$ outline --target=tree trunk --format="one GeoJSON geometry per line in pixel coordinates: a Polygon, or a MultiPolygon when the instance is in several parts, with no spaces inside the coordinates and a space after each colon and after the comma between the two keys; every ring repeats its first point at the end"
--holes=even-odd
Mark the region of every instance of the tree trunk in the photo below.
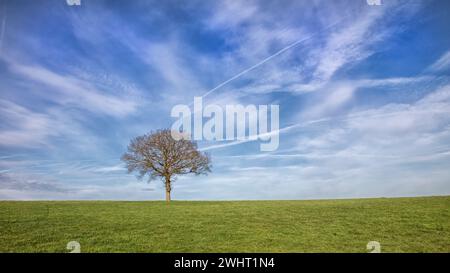
{"type": "Polygon", "coordinates": [[[166,202],[169,203],[171,199],[170,195],[171,189],[171,184],[170,177],[167,177],[165,178],[166,182],[165,180],[166,196],[166,202]]]}
{"type": "Polygon", "coordinates": [[[166,189],[166,202],[169,203],[171,199],[170,195],[170,191],[167,191],[166,189]]]}

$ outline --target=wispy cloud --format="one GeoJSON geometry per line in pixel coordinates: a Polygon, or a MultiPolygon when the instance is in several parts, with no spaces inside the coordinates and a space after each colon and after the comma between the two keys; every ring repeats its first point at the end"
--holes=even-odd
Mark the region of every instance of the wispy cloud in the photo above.
{"type": "Polygon", "coordinates": [[[0,100],[0,110],[1,116],[5,125],[9,125],[9,128],[0,130],[0,145],[7,146],[18,146],[33,147],[36,145],[41,145],[45,144],[48,137],[58,135],[59,133],[59,128],[54,119],[48,115],[31,111],[21,106],[11,102],[3,100],[0,100]]]}
{"type": "Polygon", "coordinates": [[[450,68],[450,51],[448,51],[445,53],[428,68],[429,71],[437,72],[445,70],[450,68]]]}
{"type": "Polygon", "coordinates": [[[68,9],[64,2],[57,4],[45,1],[15,8],[20,2],[8,2],[7,16],[0,19],[0,122],[0,171],[4,182],[0,189],[0,199],[158,199],[164,196],[160,183],[150,184],[135,182],[135,176],[127,174],[119,160],[131,137],[171,125],[170,110],[174,104],[193,102],[193,96],[206,95],[204,104],[280,104],[280,149],[275,152],[255,154],[255,144],[249,141],[199,143],[199,147],[212,153],[214,170],[210,177],[181,177],[175,184],[174,198],[183,199],[285,199],[440,194],[449,193],[449,106],[449,78],[445,73],[449,66],[448,40],[436,34],[431,41],[428,33],[441,33],[447,18],[429,11],[444,6],[440,1],[389,1],[380,6],[369,6],[363,1],[287,1],[280,4],[265,1],[218,1],[199,5],[196,1],[176,6],[161,2],[138,1],[128,4],[125,10],[102,2],[93,2],[81,9],[68,9]]]}
{"type": "Polygon", "coordinates": [[[138,102],[128,99],[109,95],[102,92],[88,82],[78,79],[71,75],[62,75],[49,70],[38,65],[25,65],[14,63],[10,63],[10,68],[13,72],[21,75],[29,79],[43,84],[52,89],[42,94],[46,97],[62,104],[71,104],[83,109],[94,112],[120,117],[135,111],[138,102]]]}
{"type": "Polygon", "coordinates": [[[385,9],[379,9],[362,15],[352,22],[348,22],[348,26],[335,32],[330,34],[323,49],[314,57],[318,59],[317,66],[313,75],[314,78],[319,81],[328,81],[340,67],[348,63],[359,61],[369,56],[372,52],[367,47],[380,39],[380,34],[377,35],[370,31],[382,17],[385,9]]]}

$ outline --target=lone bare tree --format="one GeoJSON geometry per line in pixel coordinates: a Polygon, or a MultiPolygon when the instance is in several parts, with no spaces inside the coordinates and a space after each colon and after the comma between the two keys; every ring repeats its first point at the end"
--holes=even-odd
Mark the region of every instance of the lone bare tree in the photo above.
{"type": "Polygon", "coordinates": [[[170,202],[171,198],[170,195],[172,188],[173,176],[191,173],[198,175],[205,174],[211,170],[211,161],[208,155],[197,150],[197,144],[193,141],[182,138],[176,141],[172,136],[170,130],[165,129],[133,138],[128,146],[128,150],[121,158],[126,164],[129,173],[136,171],[140,179],[148,174],[149,181],[161,177],[165,185],[166,193],[166,201],[170,202]]]}

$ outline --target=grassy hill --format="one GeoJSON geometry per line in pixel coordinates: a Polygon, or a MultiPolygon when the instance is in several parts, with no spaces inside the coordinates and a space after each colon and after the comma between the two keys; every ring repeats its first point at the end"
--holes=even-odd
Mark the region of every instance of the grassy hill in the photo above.
{"type": "Polygon", "coordinates": [[[426,197],[422,198],[395,198],[305,201],[261,201],[207,202],[175,201],[168,205],[163,202],[67,201],[29,202],[0,201],[0,252],[69,252],[66,248],[68,241],[78,241],[81,245],[81,252],[368,252],[366,246],[369,241],[381,242],[381,252],[450,252],[450,197],[426,197]]]}

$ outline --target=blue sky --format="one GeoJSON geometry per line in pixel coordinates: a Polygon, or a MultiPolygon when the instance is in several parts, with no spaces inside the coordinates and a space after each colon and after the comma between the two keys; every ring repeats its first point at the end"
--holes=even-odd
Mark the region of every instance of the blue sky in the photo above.
{"type": "Polygon", "coordinates": [[[28,1],[0,1],[0,199],[104,199],[155,200],[164,198],[163,183],[138,181],[133,174],[127,174],[120,158],[131,138],[159,128],[169,128],[176,119],[170,118],[170,109],[177,104],[192,104],[194,96],[199,96],[290,45],[294,46],[216,90],[203,99],[205,104],[280,104],[280,145],[277,151],[261,153],[258,141],[240,144],[199,142],[199,147],[211,153],[214,172],[204,177],[181,177],[174,183],[173,199],[223,200],[232,199],[301,199],[436,195],[450,194],[450,5],[448,1],[386,0],[379,6],[368,6],[365,0],[335,1],[81,1],[81,6],[68,6],[64,0],[28,1]]]}

